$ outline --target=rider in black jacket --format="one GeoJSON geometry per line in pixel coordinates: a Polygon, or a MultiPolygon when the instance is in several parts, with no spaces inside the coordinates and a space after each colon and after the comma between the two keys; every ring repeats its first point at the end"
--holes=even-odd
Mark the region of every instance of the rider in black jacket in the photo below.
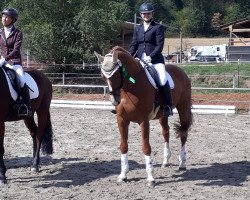
{"type": "Polygon", "coordinates": [[[24,71],[22,65],[21,51],[21,47],[23,39],[23,33],[17,28],[14,25],[18,18],[18,13],[16,9],[12,8],[5,8],[2,12],[2,21],[3,27],[0,31],[0,48],[1,54],[0,63],[0,67],[4,66],[7,63],[11,64],[6,66],[15,71],[19,80],[18,82],[21,89],[21,94],[24,104],[24,106],[20,107],[25,109],[19,109],[19,115],[21,116],[25,116],[29,117],[32,116],[32,112],[30,98],[29,89],[26,83],[26,81],[24,75],[24,71]]]}
{"type": "Polygon", "coordinates": [[[161,87],[160,86],[160,90],[163,95],[167,105],[164,109],[164,116],[168,116],[173,115],[173,106],[172,101],[171,90],[167,78],[167,73],[165,69],[165,65],[164,58],[162,52],[164,45],[164,35],[165,29],[163,25],[157,23],[153,20],[153,16],[154,8],[152,4],[148,3],[143,3],[139,9],[142,20],[143,18],[143,23],[140,25],[135,27],[132,41],[131,45],[129,49],[130,54],[137,57],[145,63],[152,65],[156,69],[161,87]]]}

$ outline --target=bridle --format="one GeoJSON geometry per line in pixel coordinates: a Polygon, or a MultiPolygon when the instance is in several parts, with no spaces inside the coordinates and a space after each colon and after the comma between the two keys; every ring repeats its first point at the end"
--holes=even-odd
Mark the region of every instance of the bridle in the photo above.
{"type": "MultiPolygon", "coordinates": [[[[120,84],[114,89],[113,87],[111,92],[110,90],[109,93],[111,95],[118,95],[120,90],[123,86],[124,80],[122,74],[122,69],[121,71],[122,64],[119,60],[117,63],[113,63],[113,67],[109,70],[104,70],[102,67],[101,70],[105,78],[108,79],[112,77],[115,73],[115,71],[116,73],[118,69],[120,74],[121,79],[120,84]]],[[[110,55],[109,54],[105,56],[105,57],[110,55]]]]}
{"type": "MultiPolygon", "coordinates": [[[[120,75],[121,79],[120,83],[114,90],[112,87],[112,91],[109,92],[110,95],[119,95],[120,90],[123,88],[124,80],[127,78],[131,83],[135,84],[135,79],[129,75],[124,64],[119,60],[118,59],[116,63],[113,63],[113,65],[110,69],[106,70],[105,71],[102,67],[101,70],[102,72],[105,77],[106,78],[108,79],[114,75],[117,70],[119,70],[120,75]]],[[[104,57],[112,57],[112,54],[108,54],[104,57]]]]}
{"type": "Polygon", "coordinates": [[[123,87],[124,79],[122,75],[122,71],[120,67],[119,71],[121,79],[120,83],[115,89],[113,88],[111,89],[113,90],[108,93],[111,95],[118,95],[120,91],[123,87]]]}

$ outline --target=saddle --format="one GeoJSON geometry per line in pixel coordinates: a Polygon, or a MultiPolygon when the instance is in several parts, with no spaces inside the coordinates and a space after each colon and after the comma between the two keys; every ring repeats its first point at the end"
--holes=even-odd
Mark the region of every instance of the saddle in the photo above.
{"type": "Polygon", "coordinates": [[[149,65],[147,65],[146,68],[150,75],[153,79],[156,84],[157,88],[161,87],[160,86],[159,80],[156,69],[153,67],[149,65]]]}
{"type": "MultiPolygon", "coordinates": [[[[160,88],[159,78],[158,77],[156,69],[152,66],[143,62],[140,60],[136,59],[137,61],[144,69],[148,78],[148,79],[153,87],[157,90],[160,88]]],[[[169,83],[171,89],[175,88],[174,87],[174,83],[172,78],[168,72],[166,70],[167,74],[167,79],[169,83]]]]}
{"type": "MultiPolygon", "coordinates": [[[[9,89],[11,96],[13,100],[10,107],[10,111],[6,119],[7,120],[15,116],[18,116],[19,110],[23,108],[23,106],[26,106],[23,101],[21,97],[21,89],[19,85],[19,80],[15,71],[6,67],[2,67],[4,74],[5,74],[9,89]]],[[[27,73],[25,72],[24,71],[25,75],[26,83],[28,85],[30,93],[30,98],[33,99],[38,97],[39,93],[37,85],[33,78],[27,73]]]]}
{"type": "MultiPolygon", "coordinates": [[[[160,92],[159,90],[161,87],[158,75],[156,69],[151,65],[147,64],[142,61],[138,60],[138,61],[144,69],[149,81],[150,81],[151,85],[155,87],[156,91],[157,91],[156,94],[154,101],[154,112],[156,109],[160,104],[159,100],[160,92]]],[[[168,72],[166,72],[167,74],[167,78],[170,88],[173,89],[174,87],[174,83],[172,78],[168,72]]]]}

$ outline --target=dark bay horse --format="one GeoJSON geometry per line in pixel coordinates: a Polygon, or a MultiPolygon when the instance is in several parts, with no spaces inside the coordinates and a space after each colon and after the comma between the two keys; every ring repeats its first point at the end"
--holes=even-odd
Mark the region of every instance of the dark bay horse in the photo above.
{"type": "MultiPolygon", "coordinates": [[[[118,126],[120,134],[121,167],[121,172],[118,177],[118,181],[123,181],[127,179],[127,174],[129,169],[128,160],[128,129],[130,122],[138,123],[141,129],[142,141],[142,148],[145,158],[147,177],[150,186],[154,186],[155,182],[153,174],[154,170],[151,155],[151,148],[149,140],[150,120],[158,118],[162,128],[162,133],[165,142],[163,152],[164,153],[163,166],[168,166],[171,153],[169,143],[169,131],[168,118],[163,116],[164,101],[162,97],[149,81],[145,70],[137,59],[133,58],[127,51],[120,47],[115,47],[109,54],[102,56],[95,52],[95,54],[101,64],[101,70],[107,82],[109,88],[111,100],[116,109],[118,126]]],[[[192,105],[191,100],[191,84],[189,79],[182,69],[174,65],[167,65],[166,69],[173,79],[174,87],[172,90],[173,103],[177,110],[179,115],[179,123],[175,123],[175,131],[181,142],[181,149],[179,159],[180,163],[179,170],[186,170],[186,154],[185,145],[187,138],[188,132],[192,124],[193,118],[191,110],[192,105]]]]}
{"type": "Polygon", "coordinates": [[[15,114],[10,116],[10,114],[14,105],[14,101],[12,98],[9,90],[7,80],[3,68],[0,68],[0,124],[0,185],[4,184],[7,182],[5,174],[6,172],[6,167],[4,163],[3,157],[4,153],[4,142],[5,126],[5,122],[10,121],[24,120],[25,125],[29,129],[31,136],[33,140],[33,160],[31,166],[31,171],[39,171],[40,153],[41,146],[43,153],[47,154],[52,154],[53,150],[52,139],[52,129],[50,117],[50,104],[52,97],[52,85],[48,78],[41,72],[36,70],[32,70],[27,72],[33,78],[37,84],[39,93],[38,97],[31,100],[32,111],[33,113],[31,117],[19,117],[15,114]],[[37,115],[37,125],[34,118],[34,117],[35,111],[37,115]]]}

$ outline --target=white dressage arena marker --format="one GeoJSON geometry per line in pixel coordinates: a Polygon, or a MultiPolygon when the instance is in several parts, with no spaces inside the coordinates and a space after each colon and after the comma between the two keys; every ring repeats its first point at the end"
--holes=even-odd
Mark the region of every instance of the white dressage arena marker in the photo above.
{"type": "MultiPolygon", "coordinates": [[[[116,108],[108,101],[87,101],[69,100],[52,100],[51,105],[51,107],[59,107],[74,108],[91,109],[95,109],[112,110],[116,108]]],[[[227,105],[193,105],[192,107],[192,111],[193,113],[204,114],[235,114],[236,112],[236,108],[235,106],[227,105]]],[[[177,113],[177,111],[178,110],[174,109],[174,113],[177,113]]]]}

